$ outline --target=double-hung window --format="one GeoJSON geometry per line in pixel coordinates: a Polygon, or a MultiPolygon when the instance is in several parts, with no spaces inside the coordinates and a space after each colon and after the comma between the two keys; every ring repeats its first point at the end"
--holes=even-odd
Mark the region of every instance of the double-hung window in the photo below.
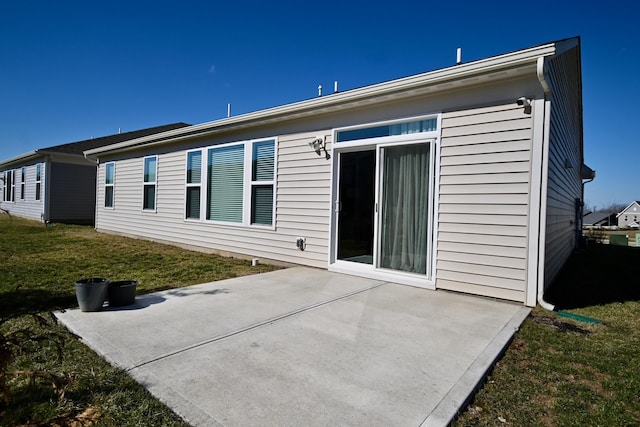
{"type": "Polygon", "coordinates": [[[114,193],[115,171],[115,163],[111,162],[105,164],[105,187],[104,206],[108,208],[114,208],[114,193]]]}
{"type": "Polygon", "coordinates": [[[185,219],[200,219],[201,190],[202,180],[202,153],[201,149],[196,151],[191,151],[187,153],[186,189],[186,202],[185,219]]]}
{"type": "Polygon", "coordinates": [[[41,198],[41,163],[36,164],[36,172],[35,193],[35,200],[40,200],[41,198]]]}
{"type": "Polygon", "coordinates": [[[4,200],[10,202],[15,202],[15,181],[14,183],[15,175],[15,170],[9,170],[4,172],[4,200]]]}
{"type": "Polygon", "coordinates": [[[205,220],[241,225],[274,226],[275,176],[275,161],[276,139],[268,139],[234,143],[211,147],[201,153],[206,153],[206,179],[201,181],[199,169],[196,174],[196,166],[201,164],[200,151],[189,152],[187,160],[186,207],[186,218],[200,219],[199,202],[200,194],[206,192],[205,211],[205,220]],[[193,203],[197,197],[198,203],[193,203]],[[191,170],[191,181],[189,176],[191,170]]]}
{"type": "Polygon", "coordinates": [[[144,157],[144,173],[143,196],[143,210],[156,210],[156,197],[157,175],[157,156],[144,157]]]}
{"type": "Polygon", "coordinates": [[[266,225],[271,226],[273,223],[274,179],[274,141],[262,141],[253,143],[252,164],[251,199],[251,224],[266,225]]]}
{"type": "Polygon", "coordinates": [[[25,191],[26,171],[26,167],[23,166],[21,169],[21,191],[20,196],[21,200],[24,200],[25,198],[25,191]]]}

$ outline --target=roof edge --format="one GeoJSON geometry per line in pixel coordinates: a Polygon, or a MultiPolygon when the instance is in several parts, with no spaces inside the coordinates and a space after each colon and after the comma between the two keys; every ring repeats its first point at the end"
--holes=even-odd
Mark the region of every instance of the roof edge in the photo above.
{"type": "Polygon", "coordinates": [[[29,159],[34,158],[40,155],[39,150],[32,150],[32,151],[25,153],[19,155],[0,162],[0,169],[3,169],[4,167],[13,165],[21,163],[29,159]]]}
{"type": "Polygon", "coordinates": [[[168,143],[183,139],[207,135],[217,130],[228,129],[239,126],[248,126],[278,117],[291,117],[297,114],[307,113],[360,101],[413,90],[418,88],[441,84],[450,80],[466,78],[499,70],[514,68],[536,62],[538,58],[552,56],[558,52],[558,44],[576,43],[575,38],[561,41],[548,43],[478,60],[366,86],[324,96],[305,100],[248,113],[233,117],[216,120],[144,137],[85,151],[85,157],[98,157],[97,154],[125,151],[144,145],[156,143],[168,143]]]}

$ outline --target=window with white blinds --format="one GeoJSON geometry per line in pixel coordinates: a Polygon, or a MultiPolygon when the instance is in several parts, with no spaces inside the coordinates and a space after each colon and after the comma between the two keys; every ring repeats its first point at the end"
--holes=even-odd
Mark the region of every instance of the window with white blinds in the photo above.
{"type": "Polygon", "coordinates": [[[243,222],[243,192],[244,170],[244,144],[235,145],[208,149],[208,171],[207,220],[241,223],[243,222]]]}
{"type": "Polygon", "coordinates": [[[253,144],[252,164],[251,201],[251,224],[266,225],[273,225],[273,204],[274,200],[273,196],[274,180],[274,161],[275,145],[273,140],[257,142],[253,144]]]}
{"type": "Polygon", "coordinates": [[[270,227],[274,225],[275,171],[275,161],[276,139],[268,139],[220,145],[187,152],[187,160],[185,192],[185,219],[203,219],[211,221],[243,225],[265,226],[270,227]]]}
{"type": "Polygon", "coordinates": [[[188,219],[200,219],[200,214],[202,175],[202,150],[192,151],[187,153],[186,189],[186,208],[185,217],[188,219]]]}

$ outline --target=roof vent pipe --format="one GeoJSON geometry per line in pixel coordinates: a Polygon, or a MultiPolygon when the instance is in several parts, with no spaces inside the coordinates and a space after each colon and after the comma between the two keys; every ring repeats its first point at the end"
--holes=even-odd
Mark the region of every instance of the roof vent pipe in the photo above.
{"type": "Polygon", "coordinates": [[[461,48],[457,48],[457,57],[456,64],[458,65],[462,63],[462,50],[461,48]]]}
{"type": "Polygon", "coordinates": [[[228,103],[227,110],[227,118],[230,118],[231,112],[231,105],[232,104],[228,103]]]}
{"type": "Polygon", "coordinates": [[[318,88],[318,97],[321,97],[322,95],[322,85],[319,85],[318,88]]]}
{"type": "Polygon", "coordinates": [[[338,93],[338,81],[336,81],[338,80],[334,81],[334,93],[338,93]]]}

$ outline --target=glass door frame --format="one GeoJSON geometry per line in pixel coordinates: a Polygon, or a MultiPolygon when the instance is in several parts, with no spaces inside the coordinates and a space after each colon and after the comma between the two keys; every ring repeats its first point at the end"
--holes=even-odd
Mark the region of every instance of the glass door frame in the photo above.
{"type": "MultiPolygon", "coordinates": [[[[431,289],[435,289],[435,267],[437,224],[435,218],[438,198],[437,191],[439,179],[439,140],[440,118],[438,115],[438,130],[434,131],[363,139],[336,143],[332,143],[332,172],[329,256],[328,262],[330,271],[339,272],[431,289]],[[425,143],[430,145],[429,155],[430,159],[428,237],[427,271],[425,275],[400,271],[378,267],[378,260],[380,249],[380,232],[382,190],[381,186],[382,172],[382,150],[387,147],[407,145],[425,143]],[[376,151],[374,226],[374,233],[373,264],[371,265],[337,259],[338,232],[340,159],[341,153],[373,149],[376,151]]],[[[332,140],[336,141],[337,132],[344,129],[334,129],[332,140]]],[[[392,124],[400,121],[393,122],[383,122],[392,124]]]]}

